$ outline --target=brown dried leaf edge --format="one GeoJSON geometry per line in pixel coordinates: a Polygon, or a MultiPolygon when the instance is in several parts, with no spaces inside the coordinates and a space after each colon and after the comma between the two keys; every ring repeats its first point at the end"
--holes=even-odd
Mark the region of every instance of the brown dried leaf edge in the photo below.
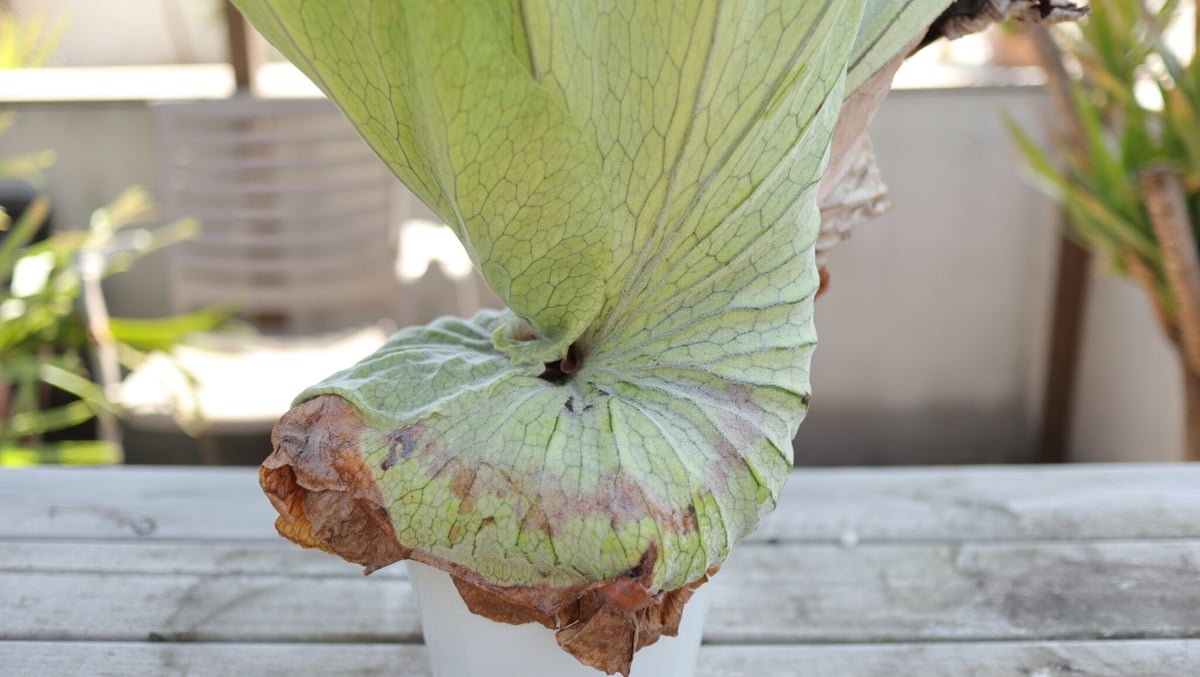
{"type": "Polygon", "coordinates": [[[628,676],[634,652],[657,641],[661,635],[676,636],[684,606],[693,593],[717,570],[682,588],[651,595],[647,589],[658,553],[651,547],[637,567],[612,580],[588,582],[563,589],[547,586],[503,587],[490,584],[473,571],[399,542],[372,473],[364,463],[359,440],[365,426],[349,403],[338,397],[326,394],[289,410],[272,432],[273,453],[260,465],[260,484],[279,514],[276,523],[277,532],[301,546],[318,548],[364,566],[366,574],[403,559],[412,559],[449,572],[470,611],[495,621],[513,624],[536,622],[555,631],[559,646],[582,662],[610,674],[618,672],[628,676]]]}

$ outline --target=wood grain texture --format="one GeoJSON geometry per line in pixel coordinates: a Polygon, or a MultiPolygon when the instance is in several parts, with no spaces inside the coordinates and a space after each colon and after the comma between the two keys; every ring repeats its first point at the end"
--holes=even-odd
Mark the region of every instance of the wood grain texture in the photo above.
{"type": "MultiPolygon", "coordinates": [[[[1200,675],[1200,465],[802,471],[793,477],[778,511],[750,541],[740,545],[714,580],[714,606],[707,623],[699,676],[774,675],[1049,677],[1072,675],[1200,675]]],[[[323,553],[295,548],[273,533],[273,512],[250,469],[111,469],[0,470],[0,674],[45,675],[391,674],[412,677],[429,675],[411,588],[402,567],[390,567],[364,578],[359,568],[323,553]]]]}
{"type": "Polygon", "coordinates": [[[243,468],[160,468],[114,467],[89,469],[35,468],[0,471],[0,537],[73,538],[107,539],[116,538],[199,540],[214,539],[276,539],[273,524],[276,513],[259,489],[256,472],[243,468]]]}
{"type": "MultiPolygon", "coordinates": [[[[925,677],[1087,677],[1179,677],[1200,671],[1200,639],[1096,642],[913,644],[813,646],[703,646],[698,664],[696,677],[896,677],[904,674],[925,677]]],[[[429,677],[430,673],[425,647],[409,645],[355,644],[201,644],[81,642],[63,643],[0,641],[0,664],[25,677],[61,677],[75,675],[94,677],[124,677],[135,675],[210,677],[249,675],[302,677],[355,676],[429,677]]]]}
{"type": "MultiPolygon", "coordinates": [[[[750,540],[838,542],[851,533],[858,542],[1200,537],[1200,465],[1170,464],[1123,465],[800,470],[793,473],[777,510],[750,540]]],[[[274,513],[250,469],[180,469],[128,467],[79,470],[46,468],[0,471],[0,537],[181,539],[192,540],[275,539],[274,513]]]]}
{"type": "Polygon", "coordinates": [[[954,640],[1200,637],[1200,540],[1196,541],[973,543],[954,545],[860,545],[852,548],[800,546],[737,549],[728,564],[729,585],[717,588],[706,638],[724,642],[836,642],[954,640]]]}
{"type": "MultiPolygon", "coordinates": [[[[1056,542],[836,546],[744,544],[714,579],[715,595],[705,639],[719,643],[1146,638],[1200,637],[1200,539],[1194,541],[1056,542]]],[[[240,545],[109,544],[17,542],[0,555],[0,607],[23,611],[0,616],[0,635],[8,638],[137,641],[153,637],[179,641],[227,641],[416,642],[421,638],[414,600],[402,567],[391,567],[367,579],[355,568],[320,552],[240,545]]]]}
{"type": "Polygon", "coordinates": [[[904,468],[795,471],[779,507],[754,538],[796,542],[838,540],[850,533],[860,542],[887,541],[954,541],[1200,537],[1200,466],[1183,464],[1135,465],[1045,466],[986,466],[947,468],[904,468]]]}
{"type": "Polygon", "coordinates": [[[1158,640],[1160,641],[961,643],[931,644],[855,644],[828,646],[704,646],[696,673],[698,677],[887,677],[1132,677],[1178,677],[1197,674],[1200,669],[1200,640],[1158,640]]]}
{"type": "Polygon", "coordinates": [[[138,675],[165,677],[293,676],[297,677],[354,676],[427,677],[431,674],[428,656],[423,646],[373,644],[210,644],[75,642],[0,642],[0,665],[26,677],[64,677],[74,675],[92,677],[128,677],[138,675]]]}
{"type": "Polygon", "coordinates": [[[70,574],[6,574],[0,580],[0,607],[12,612],[0,615],[0,638],[40,640],[223,642],[416,642],[421,638],[415,604],[407,581],[340,578],[294,578],[282,575],[249,577],[226,576],[70,574]]]}

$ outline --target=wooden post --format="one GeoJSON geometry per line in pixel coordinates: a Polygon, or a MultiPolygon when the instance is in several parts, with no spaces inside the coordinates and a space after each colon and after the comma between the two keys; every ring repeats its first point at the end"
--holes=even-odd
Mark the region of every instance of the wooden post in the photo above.
{"type": "Polygon", "coordinates": [[[1090,253],[1070,238],[1062,234],[1059,239],[1059,250],[1051,331],[1042,409],[1041,434],[1036,459],[1042,463],[1061,463],[1069,460],[1068,452],[1073,415],[1080,350],[1084,321],[1084,312],[1089,286],[1090,253]]]}
{"type": "Polygon", "coordinates": [[[238,93],[252,92],[258,68],[263,60],[263,48],[256,32],[230,0],[225,0],[224,4],[229,50],[229,58],[234,71],[236,89],[238,93]]]}
{"type": "MultiPolygon", "coordinates": [[[[1082,337],[1091,255],[1088,251],[1064,234],[1060,238],[1052,324],[1042,410],[1041,432],[1036,460],[1046,463],[1067,461],[1074,404],[1080,348],[1082,337]]],[[[1037,26],[1032,32],[1040,60],[1047,77],[1046,90],[1075,148],[1087,148],[1082,142],[1083,135],[1068,89],[1069,79],[1062,64],[1061,55],[1048,30],[1037,26]]],[[[1064,233],[1069,226],[1065,220],[1061,227],[1064,233]]]]}

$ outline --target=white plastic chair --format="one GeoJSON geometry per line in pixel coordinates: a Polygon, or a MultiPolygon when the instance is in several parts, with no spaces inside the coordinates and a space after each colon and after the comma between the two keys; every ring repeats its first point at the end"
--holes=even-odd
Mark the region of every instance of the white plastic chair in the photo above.
{"type": "MultiPolygon", "coordinates": [[[[389,201],[396,181],[328,100],[236,99],[155,104],[152,108],[161,154],[161,196],[164,221],[193,216],[202,222],[200,236],[168,248],[168,290],[172,312],[183,312],[215,305],[230,308],[262,332],[253,336],[203,335],[175,348],[170,355],[154,355],[120,381],[112,381],[113,365],[101,365],[111,397],[126,410],[126,423],[135,428],[203,430],[201,448],[205,463],[217,460],[211,435],[269,430],[301,389],[369,354],[385,340],[392,327],[378,319],[394,317],[397,311],[396,234],[389,201]]],[[[102,297],[93,292],[87,311],[94,327],[107,314],[102,297]]],[[[119,443],[119,427],[108,425],[104,436],[119,443]]]]}
{"type": "Polygon", "coordinates": [[[394,272],[397,232],[389,216],[389,198],[395,179],[329,101],[318,99],[237,99],[157,104],[152,109],[160,143],[163,204],[166,218],[196,217],[204,227],[199,237],[169,250],[171,303],[174,310],[184,311],[215,304],[235,304],[241,314],[265,330],[292,333],[342,327],[392,309],[397,288],[394,272]]]}

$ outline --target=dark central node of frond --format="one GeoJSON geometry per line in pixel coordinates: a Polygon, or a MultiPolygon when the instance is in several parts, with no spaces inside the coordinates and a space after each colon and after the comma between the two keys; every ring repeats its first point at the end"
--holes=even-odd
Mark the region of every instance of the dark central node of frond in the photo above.
{"type": "Polygon", "coordinates": [[[558,361],[546,362],[543,371],[538,377],[542,379],[557,384],[563,384],[569,379],[570,375],[578,371],[581,362],[579,352],[573,343],[569,348],[566,356],[558,361]]]}

